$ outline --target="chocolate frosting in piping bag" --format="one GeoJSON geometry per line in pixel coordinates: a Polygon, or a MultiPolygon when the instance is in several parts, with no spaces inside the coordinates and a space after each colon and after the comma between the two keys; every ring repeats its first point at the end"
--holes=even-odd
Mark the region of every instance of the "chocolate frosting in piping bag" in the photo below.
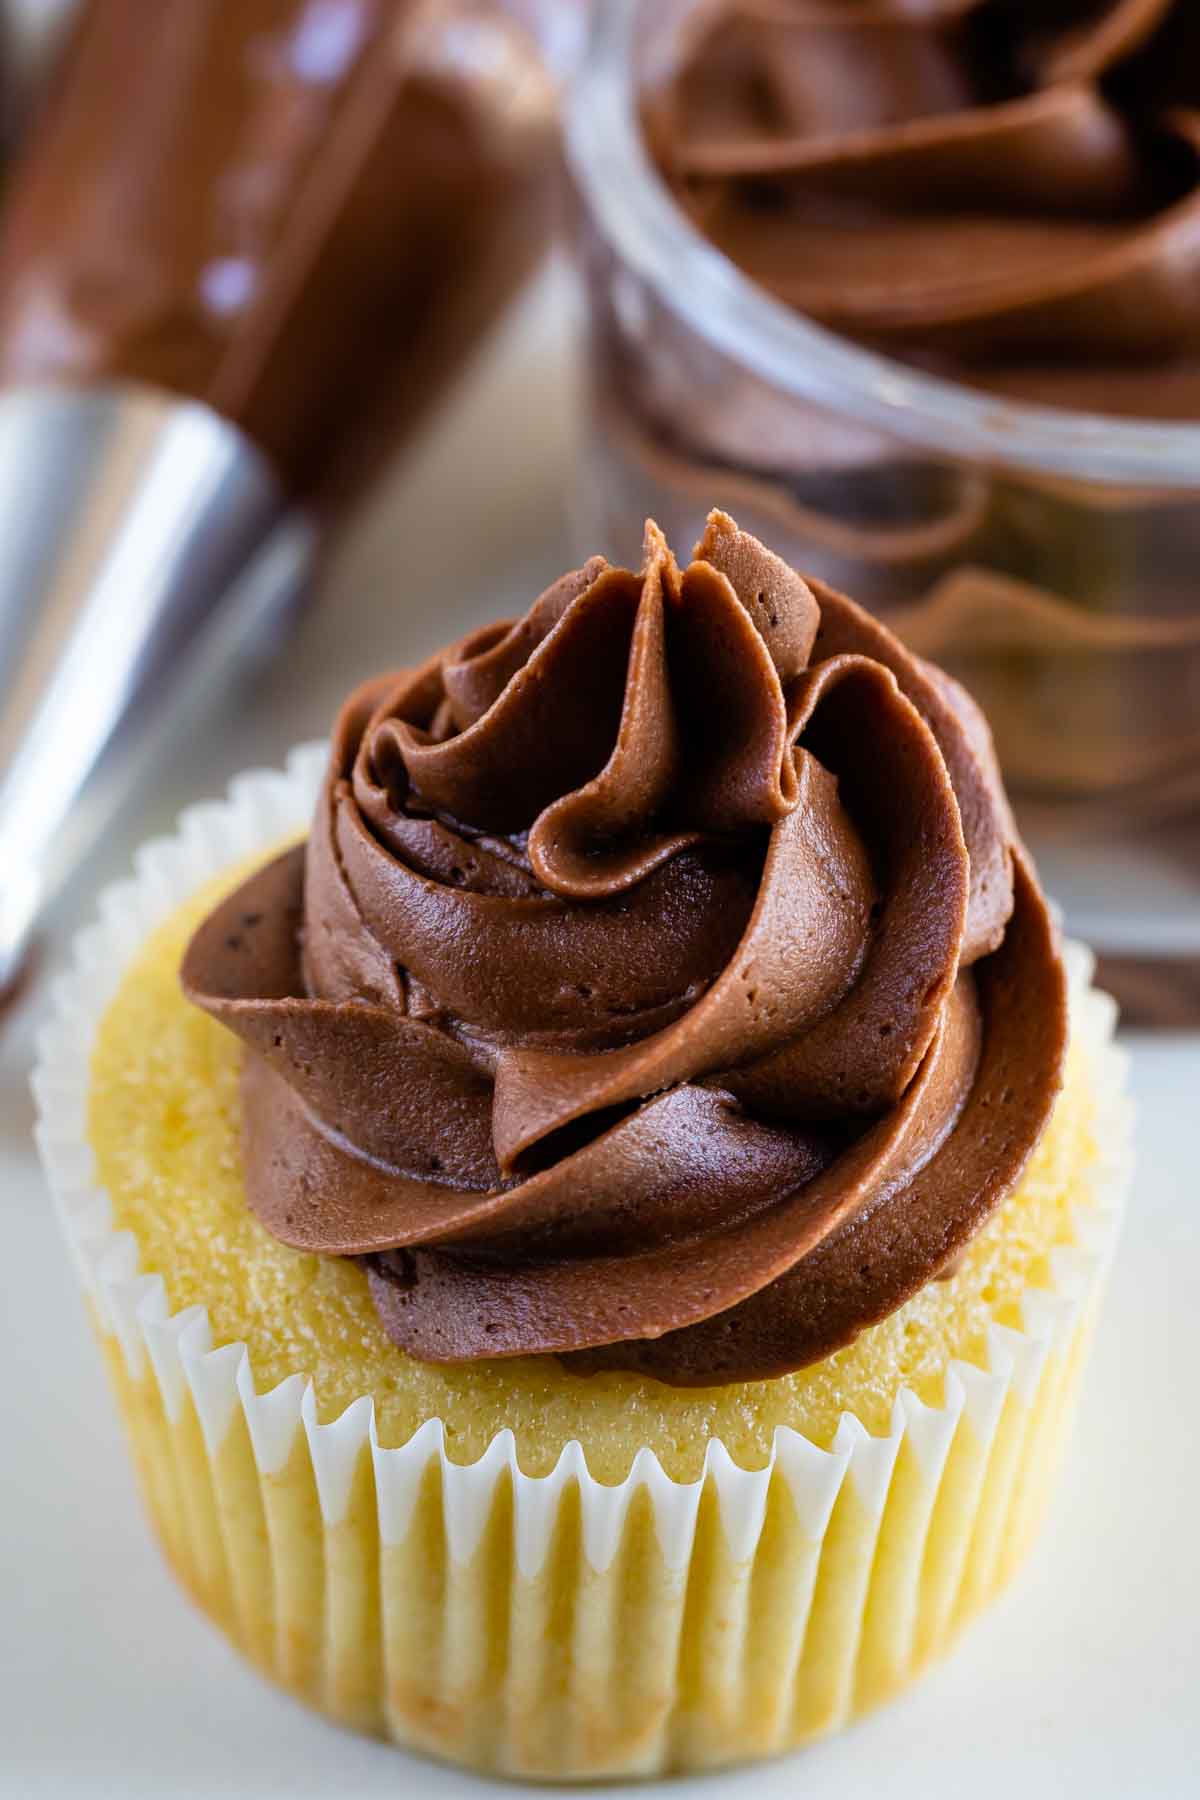
{"type": "Polygon", "coordinates": [[[0,222],[0,384],[132,382],[202,401],[245,433],[266,455],[290,494],[331,514],[362,491],[534,263],[548,236],[554,184],[555,104],[531,40],[489,0],[213,0],[92,0],[82,9],[51,98],[14,175],[0,222]]]}
{"type": "Polygon", "coordinates": [[[252,878],[205,921],[185,956],[185,991],[244,1040],[245,1161],[249,1203],[274,1236],[305,1250],[367,1258],[376,1309],[395,1342],[430,1361],[556,1352],[580,1367],[637,1369],[681,1385],[770,1376],[816,1360],[892,1310],[948,1264],[1019,1177],[1058,1091],[1066,1028],[1064,981],[1047,909],[1014,832],[983,721],[965,694],[844,597],[800,577],[718,512],[683,572],[652,524],[638,575],[595,559],[549,588],[519,623],[490,626],[422,667],[360,688],[343,709],[311,837],[252,878]]]}

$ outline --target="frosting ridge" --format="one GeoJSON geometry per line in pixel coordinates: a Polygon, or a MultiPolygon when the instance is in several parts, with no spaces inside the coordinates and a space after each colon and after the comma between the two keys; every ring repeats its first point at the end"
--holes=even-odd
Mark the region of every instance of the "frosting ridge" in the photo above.
{"type": "Polygon", "coordinates": [[[548,1352],[691,1384],[771,1375],[816,1359],[890,1311],[946,1264],[1015,1182],[1049,1115],[1064,1052],[1065,996],[1052,925],[1012,827],[983,722],[964,693],[843,596],[802,578],[718,512],[683,570],[652,523],[638,574],[596,559],[553,585],[519,622],[488,627],[418,669],[367,684],[343,708],[312,834],[219,906],[191,943],[182,974],[188,995],[244,1038],[246,1188],[251,1206],[274,1235],[305,1250],[365,1257],[380,1318],[397,1343],[432,1361],[548,1352]]]}

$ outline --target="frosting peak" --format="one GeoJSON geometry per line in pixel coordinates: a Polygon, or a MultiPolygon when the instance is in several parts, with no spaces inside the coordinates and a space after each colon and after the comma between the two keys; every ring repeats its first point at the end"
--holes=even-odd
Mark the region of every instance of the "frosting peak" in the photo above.
{"type": "Polygon", "coordinates": [[[311,839],[248,882],[197,933],[184,965],[187,992],[246,1041],[245,1142],[249,1201],[271,1232],[298,1247],[367,1258],[376,1306],[395,1341],[432,1360],[553,1351],[692,1383],[774,1373],[817,1358],[893,1308],[948,1261],[1015,1180],[1048,1117],[1064,1041],[1063,984],[1045,906],[1015,843],[984,725],[963,693],[842,596],[803,579],[717,512],[685,570],[650,523],[637,575],[596,558],[543,593],[522,620],[486,628],[416,671],[369,684],[344,707],[311,839]]]}
{"type": "Polygon", "coordinates": [[[369,726],[354,786],[365,816],[386,836],[398,796],[477,832],[525,832],[530,873],[543,888],[571,899],[598,898],[627,889],[708,834],[731,835],[774,825],[797,805],[798,780],[790,749],[789,701],[808,660],[819,622],[816,600],[801,578],[757,544],[752,555],[730,519],[716,513],[690,567],[682,575],[657,526],[647,526],[643,569],[637,577],[597,559],[557,583],[515,625],[484,628],[439,664],[439,696],[433,712],[415,695],[369,726]]]}

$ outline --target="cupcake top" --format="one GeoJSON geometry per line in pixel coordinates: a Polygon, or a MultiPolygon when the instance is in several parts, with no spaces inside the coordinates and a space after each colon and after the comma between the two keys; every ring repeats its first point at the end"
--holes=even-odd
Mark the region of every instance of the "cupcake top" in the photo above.
{"type": "Polygon", "coordinates": [[[1139,416],[1200,418],[1200,10],[1192,0],[739,0],[701,6],[676,76],[652,103],[648,122],[657,155],[686,207],[718,246],[780,298],[839,331],[911,360],[1018,397],[1139,416]]]}
{"type": "Polygon", "coordinates": [[[674,1383],[700,1385],[779,1374],[825,1356],[946,1269],[1019,1177],[1058,1092],[1066,1032],[1065,988],[1053,927],[1007,810],[984,721],[963,691],[845,597],[801,577],[717,512],[684,571],[651,523],[639,574],[594,559],[547,590],[519,622],[491,625],[417,669],[368,683],[343,707],[311,837],[257,874],[209,916],[184,959],[186,993],[244,1039],[244,1162],[249,1203],[275,1237],[305,1250],[365,1258],[378,1314],[396,1343],[432,1362],[554,1352],[583,1367],[635,1369],[674,1383]]]}

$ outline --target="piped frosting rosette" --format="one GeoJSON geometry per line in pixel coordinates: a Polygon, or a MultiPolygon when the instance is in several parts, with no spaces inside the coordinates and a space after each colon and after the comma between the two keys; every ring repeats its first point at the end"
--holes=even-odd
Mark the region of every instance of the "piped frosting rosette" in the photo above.
{"type": "Polygon", "coordinates": [[[422,667],[363,687],[342,711],[312,833],[221,904],[193,940],[183,971],[188,994],[243,1038],[247,1198],[269,1231],[299,1249],[368,1259],[374,1304],[394,1341],[429,1362],[541,1353],[703,1385],[789,1371],[830,1353],[946,1268],[1018,1179],[1058,1093],[1066,1032],[1065,985],[1051,920],[1011,824],[982,719],[964,693],[844,597],[800,577],[717,512],[685,571],[652,525],[638,574],[594,560],[548,589],[519,623],[492,625],[422,667]]]}

